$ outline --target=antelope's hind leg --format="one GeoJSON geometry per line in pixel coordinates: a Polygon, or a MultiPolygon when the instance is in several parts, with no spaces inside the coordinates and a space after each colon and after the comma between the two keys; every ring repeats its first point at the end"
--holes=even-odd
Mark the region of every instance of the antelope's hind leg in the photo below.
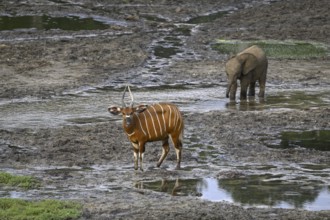
{"type": "Polygon", "coordinates": [[[163,139],[162,152],[162,154],[157,164],[157,167],[161,167],[159,166],[161,165],[163,161],[166,157],[169,151],[169,142],[167,137],[164,141],[163,139]]]}
{"type": "Polygon", "coordinates": [[[175,136],[171,136],[171,139],[175,148],[176,153],[177,157],[177,164],[175,169],[180,169],[181,160],[182,154],[182,141],[180,135],[179,137],[175,136]]]}

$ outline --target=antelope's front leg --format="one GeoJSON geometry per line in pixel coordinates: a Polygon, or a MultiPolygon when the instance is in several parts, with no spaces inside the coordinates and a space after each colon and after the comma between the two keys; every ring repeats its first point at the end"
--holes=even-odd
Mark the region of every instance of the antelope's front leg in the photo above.
{"type": "Polygon", "coordinates": [[[143,171],[144,171],[143,168],[143,160],[145,149],[145,145],[144,144],[140,144],[139,154],[140,162],[140,170],[143,171]]]}
{"type": "Polygon", "coordinates": [[[137,170],[138,168],[138,161],[139,149],[138,144],[136,144],[132,143],[133,147],[134,155],[134,169],[137,170]]]}

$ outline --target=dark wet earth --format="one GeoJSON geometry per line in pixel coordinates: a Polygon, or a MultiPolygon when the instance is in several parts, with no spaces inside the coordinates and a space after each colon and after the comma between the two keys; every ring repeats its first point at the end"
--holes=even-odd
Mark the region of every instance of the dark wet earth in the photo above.
{"type": "Polygon", "coordinates": [[[322,6],[327,1],[316,1],[313,6],[307,1],[250,1],[197,2],[190,1],[179,3],[168,1],[144,2],[136,1],[115,2],[99,1],[24,1],[0,3],[0,47],[2,51],[0,65],[1,82],[0,95],[0,169],[14,174],[35,176],[43,182],[41,188],[30,190],[0,187],[0,197],[31,199],[53,198],[78,201],[84,204],[84,213],[81,219],[247,219],[330,219],[330,212],[330,88],[329,55],[308,59],[286,59],[270,58],[265,101],[257,98],[231,103],[225,98],[226,80],[224,65],[228,55],[212,50],[212,44],[219,38],[246,40],[261,39],[318,41],[329,48],[328,13],[322,6]],[[155,166],[161,152],[161,142],[147,144],[145,159],[145,172],[134,172],[132,148],[121,128],[120,117],[110,116],[107,111],[108,105],[120,104],[123,88],[130,83],[137,103],[172,102],[178,105],[186,120],[182,169],[174,171],[175,155],[173,147],[160,169],[155,166]],[[318,31],[314,36],[307,31],[318,31]]]}

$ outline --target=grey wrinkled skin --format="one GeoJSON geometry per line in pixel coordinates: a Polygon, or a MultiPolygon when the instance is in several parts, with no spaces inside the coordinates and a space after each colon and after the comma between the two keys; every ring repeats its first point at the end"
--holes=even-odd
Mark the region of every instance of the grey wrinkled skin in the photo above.
{"type": "Polygon", "coordinates": [[[266,76],[267,75],[268,61],[265,53],[259,46],[254,45],[249,47],[228,60],[225,66],[225,68],[228,80],[228,84],[226,93],[226,97],[231,100],[235,100],[236,93],[237,87],[237,80],[240,80],[241,91],[240,92],[240,99],[247,99],[247,91],[249,88],[248,96],[255,96],[255,86],[257,81],[259,84],[259,97],[263,98],[265,94],[266,76]]]}

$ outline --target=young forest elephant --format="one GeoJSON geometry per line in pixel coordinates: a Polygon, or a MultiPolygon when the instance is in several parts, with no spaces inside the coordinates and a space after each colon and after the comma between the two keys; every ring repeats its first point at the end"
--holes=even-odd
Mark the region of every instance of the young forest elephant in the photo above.
{"type": "Polygon", "coordinates": [[[247,90],[249,86],[249,96],[255,96],[255,87],[256,81],[259,81],[259,97],[263,99],[265,92],[265,88],[267,71],[268,63],[265,53],[262,49],[255,45],[253,45],[234,56],[227,61],[225,66],[226,72],[228,79],[228,85],[226,93],[226,97],[231,100],[235,100],[236,93],[237,87],[237,81],[239,78],[241,88],[240,99],[247,99],[247,90]]]}

